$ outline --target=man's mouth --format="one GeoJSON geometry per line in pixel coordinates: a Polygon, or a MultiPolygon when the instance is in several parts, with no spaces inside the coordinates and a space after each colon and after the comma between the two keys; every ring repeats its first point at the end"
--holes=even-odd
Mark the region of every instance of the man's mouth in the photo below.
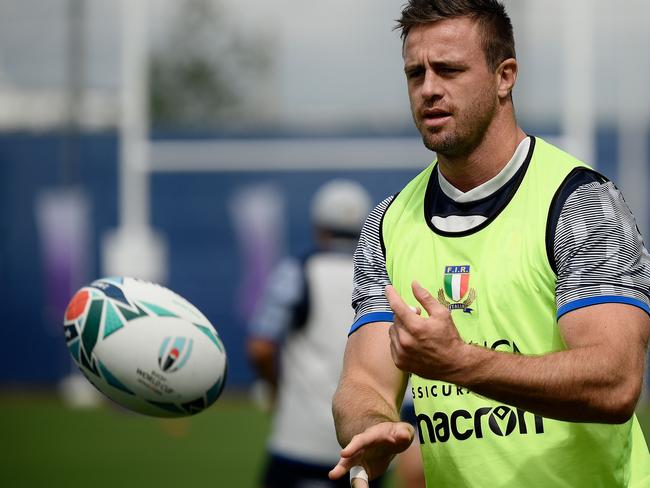
{"type": "Polygon", "coordinates": [[[424,125],[428,127],[438,127],[443,125],[450,120],[451,116],[450,112],[440,109],[427,109],[422,112],[422,120],[424,125]]]}

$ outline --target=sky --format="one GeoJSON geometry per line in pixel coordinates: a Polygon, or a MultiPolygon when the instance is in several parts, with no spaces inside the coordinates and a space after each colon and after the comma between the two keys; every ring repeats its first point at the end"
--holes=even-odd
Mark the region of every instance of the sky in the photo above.
{"type": "MultiPolygon", "coordinates": [[[[330,0],[326,2],[310,0],[209,0],[219,3],[231,29],[251,38],[261,38],[272,53],[272,68],[262,80],[243,79],[249,102],[272,120],[293,125],[336,127],[354,122],[371,126],[399,127],[411,124],[401,63],[399,35],[391,29],[403,3],[392,0],[330,0]]],[[[591,9],[585,11],[593,16],[593,37],[590,42],[595,58],[593,81],[595,112],[602,122],[612,124],[621,105],[646,117],[650,110],[646,86],[650,73],[650,34],[645,24],[650,15],[650,3],[644,0],[627,0],[625,9],[608,0],[573,0],[591,9]]],[[[556,123],[563,106],[563,69],[566,12],[564,0],[505,0],[514,23],[521,69],[515,99],[520,118],[542,125],[556,123]]],[[[68,0],[0,0],[0,85],[34,89],[61,89],[65,84],[65,10],[68,0]]],[[[119,89],[120,22],[121,2],[114,0],[86,0],[86,78],[88,87],[111,92],[119,89]]],[[[154,47],[163,45],[179,15],[178,8],[184,0],[149,0],[151,42],[154,47]]]]}

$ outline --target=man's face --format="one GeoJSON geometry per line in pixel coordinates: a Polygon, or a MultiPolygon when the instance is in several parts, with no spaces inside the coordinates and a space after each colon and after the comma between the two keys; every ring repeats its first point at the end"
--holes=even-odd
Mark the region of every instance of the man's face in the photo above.
{"type": "Polygon", "coordinates": [[[490,70],[487,64],[482,46],[479,25],[470,18],[461,17],[413,27],[406,38],[403,55],[411,109],[416,126],[422,135],[425,146],[430,150],[449,156],[455,156],[465,154],[478,145],[495,114],[499,103],[497,92],[497,75],[490,70]]]}

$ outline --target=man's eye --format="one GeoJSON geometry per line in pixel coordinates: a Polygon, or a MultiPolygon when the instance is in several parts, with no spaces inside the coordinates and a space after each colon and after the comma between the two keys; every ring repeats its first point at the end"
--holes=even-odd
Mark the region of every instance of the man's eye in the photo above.
{"type": "Polygon", "coordinates": [[[456,74],[460,72],[461,71],[459,68],[447,67],[442,67],[437,71],[442,74],[456,74]]]}

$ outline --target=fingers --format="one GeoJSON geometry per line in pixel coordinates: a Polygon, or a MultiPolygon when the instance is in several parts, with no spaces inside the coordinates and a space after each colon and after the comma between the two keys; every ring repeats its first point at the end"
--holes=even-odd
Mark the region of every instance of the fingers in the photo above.
{"type": "Polygon", "coordinates": [[[440,308],[441,306],[437,301],[430,293],[415,280],[412,283],[412,287],[413,295],[426,311],[429,316],[432,316],[436,310],[440,308]]]}
{"type": "Polygon", "coordinates": [[[352,458],[340,457],[339,461],[335,467],[329,472],[328,477],[333,480],[339,479],[349,472],[351,468],[360,464],[360,460],[361,456],[360,455],[352,458]]]}
{"type": "Polygon", "coordinates": [[[370,445],[375,441],[375,436],[374,436],[366,431],[365,432],[355,435],[350,442],[341,452],[341,456],[337,464],[329,473],[330,479],[339,479],[349,471],[353,467],[361,464],[361,459],[365,451],[365,448],[370,445]]]}
{"type": "Polygon", "coordinates": [[[364,488],[368,487],[369,483],[369,477],[364,467],[358,465],[353,467],[350,471],[350,479],[352,488],[364,488]]]}
{"type": "Polygon", "coordinates": [[[405,303],[401,297],[397,292],[392,285],[388,285],[385,289],[385,294],[391,308],[396,315],[401,318],[406,316],[409,314],[414,314],[414,311],[405,303]]]}
{"type": "Polygon", "coordinates": [[[412,306],[408,307],[415,313],[418,315],[421,315],[421,311],[422,309],[418,306],[419,307],[412,306]]]}
{"type": "Polygon", "coordinates": [[[410,424],[402,422],[382,422],[353,437],[350,442],[341,452],[341,456],[337,464],[329,473],[329,478],[333,480],[341,478],[355,466],[363,466],[373,478],[383,473],[393,455],[407,449],[411,442],[414,434],[414,429],[410,424]],[[378,451],[382,453],[380,457],[385,457],[385,464],[380,468],[374,465],[378,451]],[[371,463],[374,467],[369,468],[367,463],[371,463]],[[375,469],[380,469],[380,472],[371,472],[375,469]]]}
{"type": "MultiPolygon", "coordinates": [[[[406,304],[402,298],[392,285],[388,285],[385,290],[385,294],[394,313],[401,319],[408,317],[408,315],[413,314],[421,316],[422,310],[419,306],[413,306],[406,304]]],[[[412,286],[413,295],[427,312],[430,315],[441,306],[433,296],[423,287],[418,282],[414,280],[412,286]]]]}
{"type": "Polygon", "coordinates": [[[415,431],[412,425],[401,421],[392,423],[390,426],[388,437],[391,443],[392,444],[397,447],[398,452],[400,452],[409,446],[414,436],[415,431]]]}
{"type": "Polygon", "coordinates": [[[354,436],[348,444],[341,452],[341,457],[349,458],[360,455],[366,447],[371,446],[380,440],[381,440],[381,433],[371,427],[365,431],[354,436]]]}
{"type": "Polygon", "coordinates": [[[410,424],[399,421],[397,422],[381,422],[370,427],[363,432],[354,436],[345,448],[341,452],[341,458],[354,458],[363,455],[364,451],[372,447],[377,447],[378,445],[391,446],[400,446],[405,441],[412,439],[414,430],[410,424]]]}
{"type": "Polygon", "coordinates": [[[368,488],[369,486],[368,482],[362,479],[358,478],[354,478],[351,482],[351,487],[354,488],[368,488]]]}

